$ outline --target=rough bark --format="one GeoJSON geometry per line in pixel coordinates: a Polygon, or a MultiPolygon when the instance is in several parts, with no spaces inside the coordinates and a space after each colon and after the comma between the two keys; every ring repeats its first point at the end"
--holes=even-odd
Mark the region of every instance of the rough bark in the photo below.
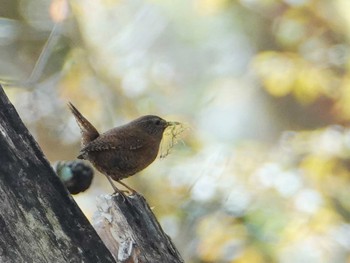
{"type": "Polygon", "coordinates": [[[36,263],[47,262],[89,262],[93,263],[102,262],[115,262],[111,254],[102,242],[93,228],[85,217],[50,166],[39,147],[22,122],[16,111],[7,98],[0,85],[0,213],[0,262],[32,262],[36,263]]]}
{"type": "Polygon", "coordinates": [[[176,248],[172,243],[170,238],[165,234],[145,199],[139,193],[124,199],[120,195],[110,196],[109,195],[101,196],[98,202],[98,210],[93,219],[93,224],[96,230],[99,234],[101,238],[114,256],[118,262],[126,263],[179,263],[184,262],[176,248]]]}

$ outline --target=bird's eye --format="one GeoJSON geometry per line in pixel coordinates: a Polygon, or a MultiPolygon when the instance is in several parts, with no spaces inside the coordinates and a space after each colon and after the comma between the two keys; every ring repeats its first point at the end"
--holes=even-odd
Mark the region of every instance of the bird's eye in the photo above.
{"type": "Polygon", "coordinates": [[[158,119],[159,120],[156,120],[155,124],[158,125],[162,124],[160,123],[162,122],[158,119]]]}

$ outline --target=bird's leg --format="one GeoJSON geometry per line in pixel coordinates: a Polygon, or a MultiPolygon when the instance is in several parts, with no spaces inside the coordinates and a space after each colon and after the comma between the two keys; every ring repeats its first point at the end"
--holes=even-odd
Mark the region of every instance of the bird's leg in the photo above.
{"type": "Polygon", "coordinates": [[[125,198],[126,197],[124,193],[126,191],[123,191],[117,188],[114,184],[111,178],[109,177],[111,176],[106,175],[106,176],[112,187],[114,191],[114,193],[118,193],[123,197],[125,198]]]}
{"type": "Polygon", "coordinates": [[[127,188],[127,189],[131,191],[131,195],[137,193],[137,191],[133,189],[124,183],[119,180],[117,181],[116,182],[122,185],[127,188]]]}

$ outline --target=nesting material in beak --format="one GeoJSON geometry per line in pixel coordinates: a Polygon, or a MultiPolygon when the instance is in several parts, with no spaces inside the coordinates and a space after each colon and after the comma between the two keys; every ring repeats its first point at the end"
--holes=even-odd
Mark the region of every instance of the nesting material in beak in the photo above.
{"type": "Polygon", "coordinates": [[[189,127],[179,122],[174,122],[170,121],[172,122],[167,122],[165,132],[164,130],[163,137],[160,148],[160,158],[164,158],[165,157],[169,154],[172,147],[178,143],[179,139],[179,135],[185,131],[185,130],[189,127]]]}

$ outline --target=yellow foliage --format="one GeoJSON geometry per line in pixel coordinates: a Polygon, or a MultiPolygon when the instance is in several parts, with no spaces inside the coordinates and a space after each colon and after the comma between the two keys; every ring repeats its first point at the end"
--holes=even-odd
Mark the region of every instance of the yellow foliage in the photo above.
{"type": "Polygon", "coordinates": [[[287,56],[280,56],[277,52],[268,51],[260,54],[255,58],[254,63],[254,68],[259,76],[262,80],[264,87],[271,95],[279,97],[287,95],[292,91],[294,80],[296,73],[296,69],[293,62],[293,59],[287,56]]]}
{"type": "Polygon", "coordinates": [[[249,248],[248,246],[238,258],[234,260],[230,262],[232,263],[262,263],[266,262],[264,259],[262,253],[261,255],[261,251],[259,251],[255,248],[250,246],[249,248]]]}
{"type": "Polygon", "coordinates": [[[256,72],[261,79],[264,87],[272,96],[279,97],[285,96],[293,93],[297,100],[303,103],[313,103],[320,95],[332,96],[332,85],[336,78],[330,70],[324,69],[307,61],[295,54],[291,53],[285,53],[269,51],[260,53],[255,59],[253,65],[256,72]]]}
{"type": "Polygon", "coordinates": [[[307,155],[302,161],[300,165],[300,169],[301,168],[308,173],[308,176],[316,180],[325,176],[331,174],[336,164],[336,161],[327,157],[318,155],[307,155]]]}

